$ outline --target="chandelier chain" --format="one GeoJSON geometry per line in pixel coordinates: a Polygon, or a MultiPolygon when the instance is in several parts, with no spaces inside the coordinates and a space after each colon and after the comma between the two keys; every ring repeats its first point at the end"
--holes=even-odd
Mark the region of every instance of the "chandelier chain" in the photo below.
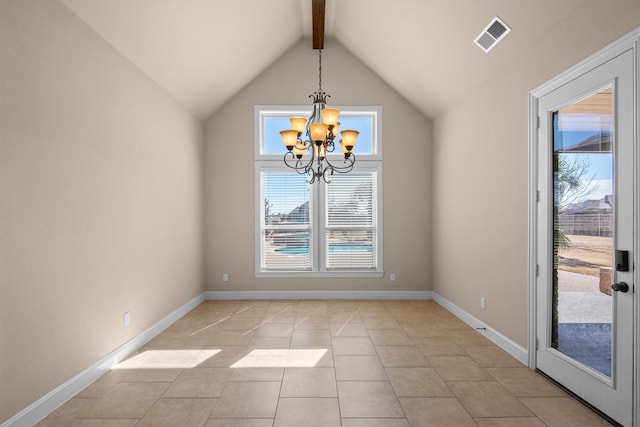
{"type": "Polygon", "coordinates": [[[322,49],[319,49],[319,92],[320,94],[324,93],[322,91],[322,49]]]}

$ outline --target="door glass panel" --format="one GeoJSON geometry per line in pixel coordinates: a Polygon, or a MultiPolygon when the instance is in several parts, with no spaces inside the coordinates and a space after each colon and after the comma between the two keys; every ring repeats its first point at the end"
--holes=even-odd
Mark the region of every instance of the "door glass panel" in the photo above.
{"type": "Polygon", "coordinates": [[[613,305],[611,295],[614,224],[614,188],[613,100],[611,86],[553,113],[553,167],[554,171],[553,230],[553,274],[551,346],[571,358],[611,378],[613,305]]]}

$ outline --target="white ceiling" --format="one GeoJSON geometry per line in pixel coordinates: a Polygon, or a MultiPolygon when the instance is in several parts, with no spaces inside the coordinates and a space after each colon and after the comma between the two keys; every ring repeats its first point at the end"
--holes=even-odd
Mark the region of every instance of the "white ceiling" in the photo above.
{"type": "MultiPolygon", "coordinates": [[[[433,117],[454,104],[475,88],[497,75],[565,17],[591,0],[327,0],[325,30],[326,37],[333,37],[427,116],[433,117]],[[498,16],[512,28],[511,33],[489,53],[485,53],[472,42],[494,16],[498,16]]],[[[207,118],[300,39],[311,35],[311,0],[60,0],[93,29],[168,92],[198,118],[207,118]]]]}

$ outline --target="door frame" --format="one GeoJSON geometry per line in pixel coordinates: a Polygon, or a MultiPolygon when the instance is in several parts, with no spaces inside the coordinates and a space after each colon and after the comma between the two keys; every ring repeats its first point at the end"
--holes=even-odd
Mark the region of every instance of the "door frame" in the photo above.
{"type": "Polygon", "coordinates": [[[635,69],[633,75],[634,98],[633,107],[634,126],[633,135],[634,164],[633,168],[634,190],[633,188],[634,228],[633,262],[636,267],[633,273],[633,282],[638,285],[638,291],[633,293],[633,332],[634,336],[633,357],[633,425],[640,426],[640,354],[638,350],[640,341],[640,283],[639,279],[640,260],[640,94],[640,27],[612,43],[555,77],[529,92],[529,100],[528,137],[529,143],[528,253],[528,366],[534,370],[537,366],[536,353],[537,339],[537,293],[536,286],[538,273],[537,250],[538,219],[537,206],[539,197],[538,188],[538,100],[543,96],[629,50],[633,52],[635,69]]]}

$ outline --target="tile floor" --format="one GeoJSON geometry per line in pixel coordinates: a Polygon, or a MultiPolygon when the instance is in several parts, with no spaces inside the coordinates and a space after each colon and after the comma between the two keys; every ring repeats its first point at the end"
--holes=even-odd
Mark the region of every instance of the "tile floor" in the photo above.
{"type": "Polygon", "coordinates": [[[323,426],[363,427],[476,426],[485,427],[600,426],[609,424],[539,375],[524,366],[458,319],[432,301],[373,301],[321,300],[279,301],[206,301],[42,421],[39,426],[79,426],[284,427],[323,426]]]}

